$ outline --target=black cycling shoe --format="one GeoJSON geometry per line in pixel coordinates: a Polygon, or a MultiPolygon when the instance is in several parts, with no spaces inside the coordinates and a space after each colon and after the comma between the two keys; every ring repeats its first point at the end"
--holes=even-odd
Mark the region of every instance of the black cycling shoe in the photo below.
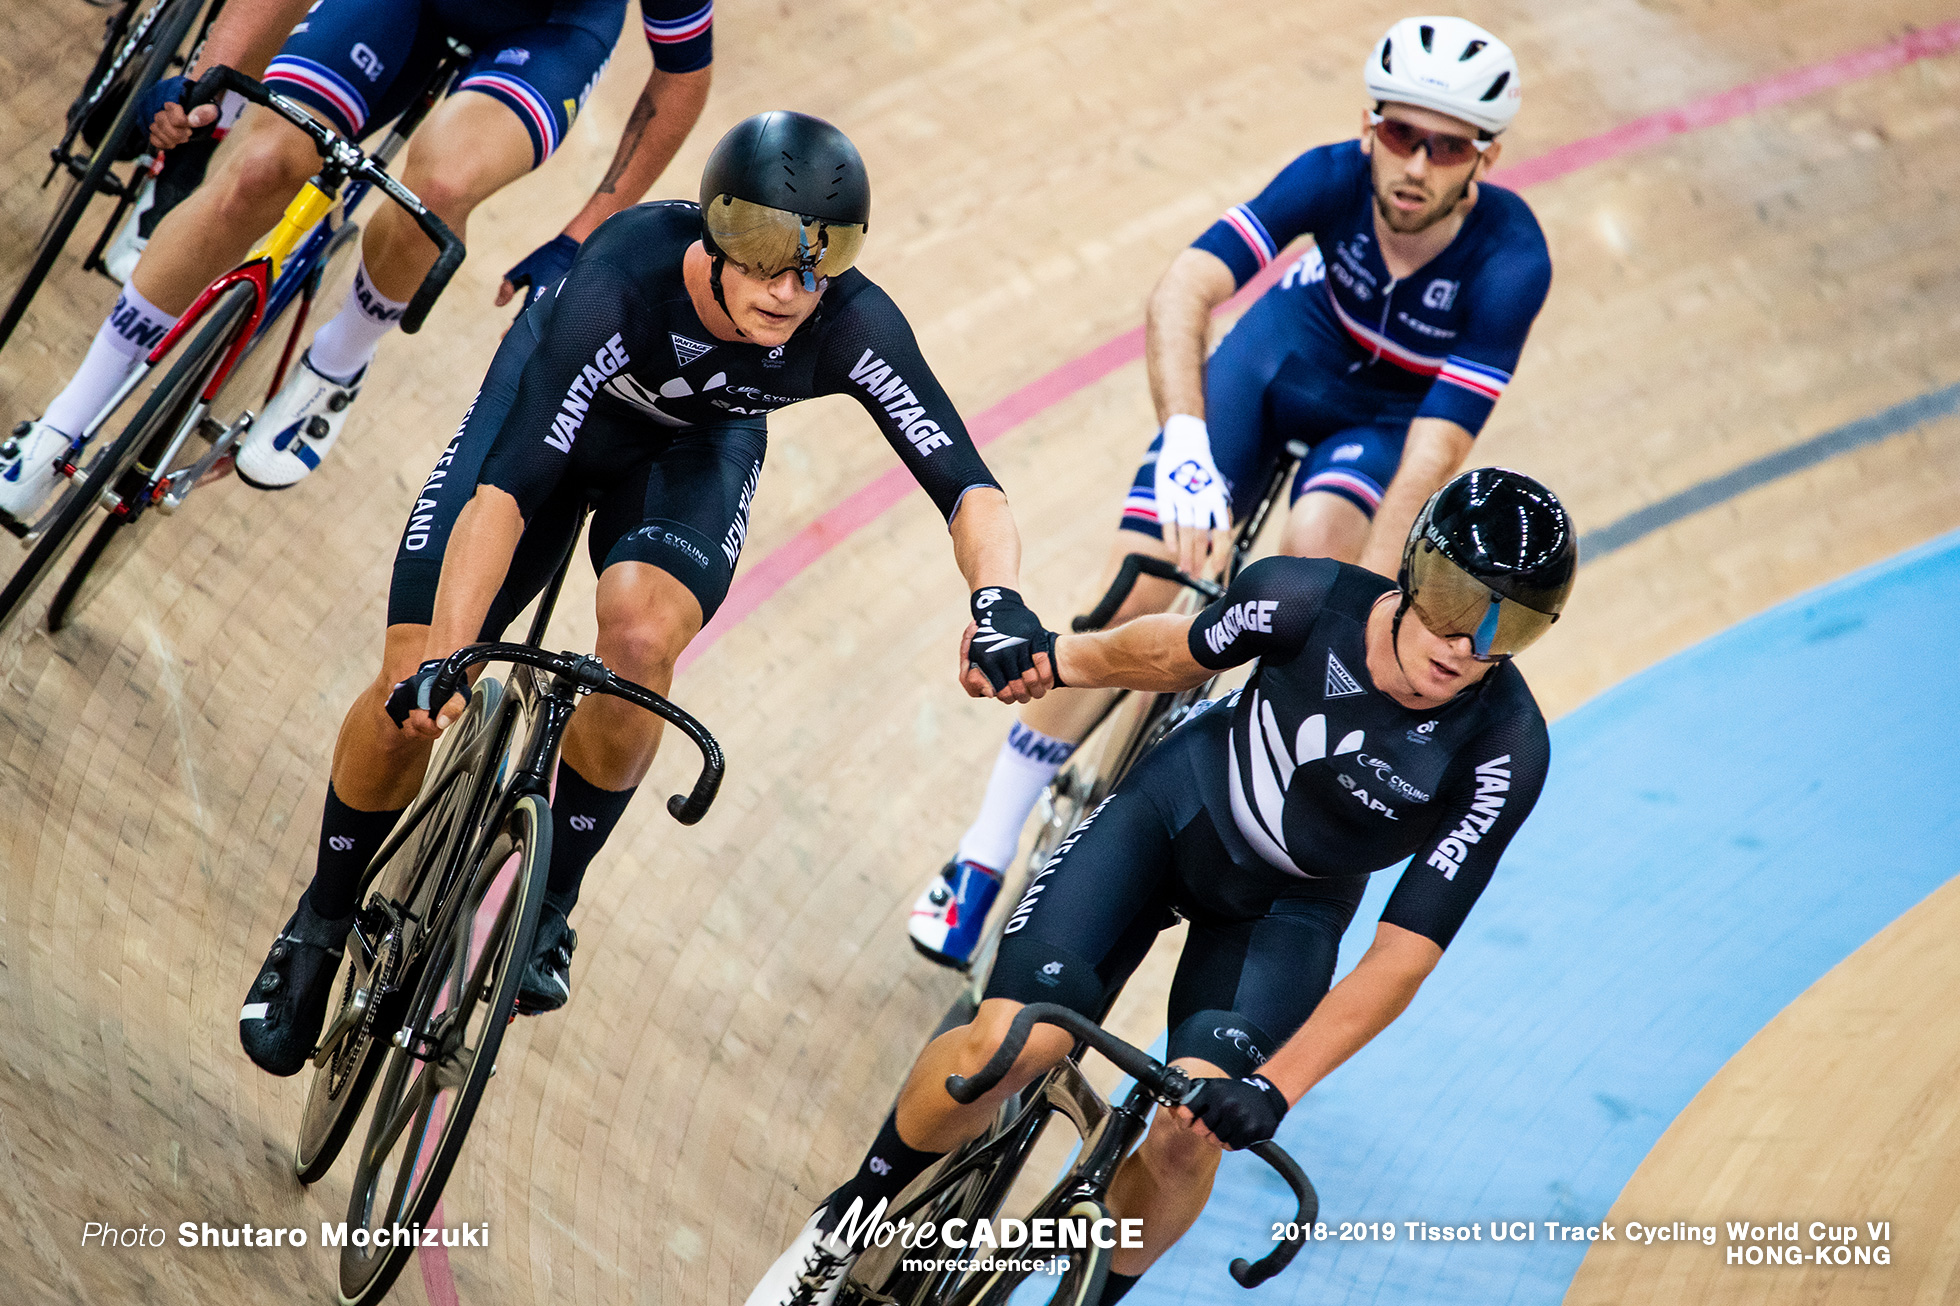
{"type": "Polygon", "coordinates": [[[531,957],[521,977],[517,998],[517,1009],[520,1014],[540,1014],[560,1009],[569,1000],[569,968],[577,939],[563,912],[548,901],[542,905],[531,957]]]}
{"type": "Polygon", "coordinates": [[[305,896],[273,945],[240,1013],[240,1041],[248,1055],[263,1070],[281,1077],[295,1075],[310,1059],[321,1031],[352,916],[332,922],[316,915],[305,896]]]}

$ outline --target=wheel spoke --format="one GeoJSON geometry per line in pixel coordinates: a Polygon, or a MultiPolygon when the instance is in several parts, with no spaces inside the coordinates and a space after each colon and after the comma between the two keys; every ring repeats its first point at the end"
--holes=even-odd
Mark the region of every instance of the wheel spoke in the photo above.
{"type": "Polygon", "coordinates": [[[397,1103],[392,1113],[370,1149],[371,1164],[377,1166],[394,1151],[395,1145],[410,1122],[410,1117],[422,1110],[443,1086],[436,1079],[436,1062],[429,1062],[424,1065],[397,1103]]]}

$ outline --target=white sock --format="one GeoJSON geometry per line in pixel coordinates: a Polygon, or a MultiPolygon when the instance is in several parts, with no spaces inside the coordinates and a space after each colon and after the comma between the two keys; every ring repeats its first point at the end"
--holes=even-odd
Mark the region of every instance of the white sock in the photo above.
{"type": "Polygon", "coordinates": [[[343,383],[353,380],[370,363],[382,338],[399,323],[407,302],[393,300],[381,294],[370,282],[363,260],[352,289],[339,313],[316,334],[306,354],[312,369],[331,380],[343,383]]]}
{"type": "Polygon", "coordinates": [[[1023,825],[1040,795],[1077,746],[1046,735],[1017,721],[1013,724],[994,765],[979,814],[960,842],[956,856],[996,871],[1004,871],[1016,853],[1023,825]]]}
{"type": "Polygon", "coordinates": [[[131,284],[125,284],[110,314],[99,328],[79,369],[46,409],[41,420],[70,436],[80,433],[141,362],[177,321],[177,317],[157,309],[131,284]]]}

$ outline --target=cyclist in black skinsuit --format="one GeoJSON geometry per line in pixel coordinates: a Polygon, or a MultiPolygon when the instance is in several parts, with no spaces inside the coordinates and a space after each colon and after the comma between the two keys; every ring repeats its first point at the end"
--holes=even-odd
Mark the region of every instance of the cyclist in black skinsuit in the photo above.
{"type": "Polygon", "coordinates": [[[1010,1076],[973,1106],[957,1106],[943,1088],[948,1073],[974,1074],[988,1061],[1022,1004],[1056,1002],[1095,1018],[1164,928],[1180,916],[1191,923],[1169,998],[1168,1058],[1204,1080],[1190,1106],[1160,1119],[1114,1180],[1109,1201],[1116,1216],[1143,1220],[1143,1247],[1118,1250],[1101,1306],[1111,1306],[1203,1210],[1220,1151],[1270,1138],[1289,1106],[1402,1012],[1456,933],[1542,789],[1550,754],[1544,720],[1510,657],[1556,620],[1577,569],[1571,524],[1550,491],[1516,472],[1486,468],[1459,475],[1428,501],[1406,542],[1399,584],[1333,559],[1269,558],[1246,568],[1224,597],[1196,616],[1158,615],[1057,643],[1058,684],[1165,691],[1191,687],[1218,670],[1259,660],[1245,689],[1198,712],[1142,761],[1043,866],[1012,913],[977,1017],[928,1046],[855,1177],[833,1193],[749,1297],[746,1306],[828,1306],[859,1245],[848,1242],[935,1159],[984,1131],[1004,1099],[1068,1053],[1068,1035],[1040,1026],[1010,1076]],[[1366,957],[1331,990],[1338,945],[1373,872],[1409,858],[1366,957]]]}
{"type": "MultiPolygon", "coordinates": [[[[435,667],[456,648],[496,636],[551,576],[584,504],[593,507],[588,547],[599,580],[597,654],[619,673],[665,693],[677,658],[725,597],[744,538],[766,442],[765,415],[802,399],[843,392],[855,396],[945,516],[982,634],[970,647],[971,664],[1006,701],[1024,701],[1050,686],[1052,638],[1015,593],[1020,543],[1004,496],[922,357],[902,312],[852,264],[868,223],[869,188],[858,153],[835,127],[805,115],[773,112],[745,120],[715,148],[703,177],[703,204],[647,203],[609,219],[586,241],[568,275],[527,310],[506,336],[470,411],[417,498],[397,551],[382,672],[349,711],[337,744],[314,879],[273,949],[241,1012],[241,1038],[252,1058],[274,1074],[297,1072],[317,1037],[362,870],[417,790],[431,740],[464,706],[429,701],[435,667]]],[[[569,726],[553,795],[554,833],[545,908],[519,997],[526,1011],[552,1010],[567,999],[573,934],[567,923],[585,869],[619,820],[659,741],[659,720],[618,700],[594,697],[569,726]]]]}

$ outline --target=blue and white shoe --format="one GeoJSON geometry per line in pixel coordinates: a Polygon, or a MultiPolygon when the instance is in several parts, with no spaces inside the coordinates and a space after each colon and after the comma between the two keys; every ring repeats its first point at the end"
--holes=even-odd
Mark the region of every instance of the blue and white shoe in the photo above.
{"type": "Polygon", "coordinates": [[[317,468],[336,442],[345,423],[349,405],[357,395],[365,370],[347,382],[337,382],[313,370],[309,354],[303,354],[297,366],[238,447],[235,469],[240,478],[253,487],[266,490],[284,489],[299,482],[317,468]]]}
{"type": "Polygon", "coordinates": [[[21,422],[0,448],[0,513],[5,513],[5,520],[24,529],[34,521],[58,480],[57,460],[72,443],[71,437],[42,421],[21,422]]]}
{"type": "Polygon", "coordinates": [[[956,859],[949,861],[915,903],[907,928],[915,949],[932,961],[959,970],[965,970],[1002,884],[1001,874],[978,863],[956,859]]]}

